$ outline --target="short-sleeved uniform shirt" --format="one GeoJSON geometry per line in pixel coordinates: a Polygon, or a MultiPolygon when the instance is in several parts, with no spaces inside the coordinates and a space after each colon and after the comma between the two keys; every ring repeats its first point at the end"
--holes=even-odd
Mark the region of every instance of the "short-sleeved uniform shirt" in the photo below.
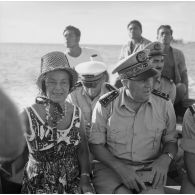
{"type": "Polygon", "coordinates": [[[106,83],[104,83],[101,88],[101,91],[99,95],[92,100],[91,99],[86,93],[82,85],[81,86],[76,88],[70,95],[69,93],[67,100],[73,104],[79,107],[80,107],[81,110],[84,118],[85,124],[85,126],[87,131],[86,133],[88,138],[90,131],[89,133],[91,125],[92,113],[94,109],[95,105],[101,96],[106,93],[110,91],[106,86],[110,84],[106,83]]]}
{"type": "Polygon", "coordinates": [[[94,109],[92,119],[92,127],[89,140],[89,143],[96,144],[101,144],[105,145],[110,152],[116,157],[142,163],[151,162],[158,157],[160,153],[161,143],[168,142],[176,142],[176,119],[172,103],[158,96],[151,94],[149,101],[142,104],[140,108],[137,113],[129,107],[126,101],[125,96],[125,88],[120,88],[119,92],[119,96],[113,101],[105,107],[101,105],[99,101],[97,103],[94,109]]]}
{"type": "MultiPolygon", "coordinates": [[[[184,116],[183,123],[182,132],[182,136],[181,147],[182,147],[184,151],[188,152],[193,153],[195,154],[195,114],[192,114],[189,108],[188,108],[184,116]]],[[[195,110],[195,105],[193,105],[193,106],[195,110]]]]}
{"type": "Polygon", "coordinates": [[[154,85],[154,89],[158,90],[164,93],[169,95],[169,97],[172,102],[173,103],[174,103],[176,95],[176,87],[173,81],[168,79],[164,77],[159,77],[161,78],[156,79],[154,85]]]}

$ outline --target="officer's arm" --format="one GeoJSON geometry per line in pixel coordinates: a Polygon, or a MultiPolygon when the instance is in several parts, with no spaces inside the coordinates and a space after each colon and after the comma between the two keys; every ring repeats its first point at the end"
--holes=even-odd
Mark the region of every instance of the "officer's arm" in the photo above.
{"type": "Polygon", "coordinates": [[[85,126],[83,117],[81,114],[81,120],[80,133],[81,141],[80,146],[78,150],[78,156],[80,164],[81,169],[81,173],[89,173],[90,175],[90,171],[89,156],[89,151],[88,144],[85,133],[85,126]]]}
{"type": "Polygon", "coordinates": [[[181,79],[181,83],[184,83],[186,86],[187,90],[186,94],[188,98],[189,93],[188,95],[188,78],[187,69],[185,61],[185,58],[183,52],[180,51],[180,57],[179,68],[181,79]]]}
{"type": "Polygon", "coordinates": [[[182,130],[182,138],[181,145],[184,151],[184,161],[187,171],[188,178],[191,183],[195,186],[195,171],[194,167],[195,161],[195,115],[188,109],[185,114],[184,116],[182,130]]]}
{"type": "Polygon", "coordinates": [[[187,170],[188,179],[189,179],[191,183],[195,186],[195,167],[194,169],[195,161],[195,153],[186,152],[185,150],[184,155],[184,160],[185,166],[187,170]]]}
{"type": "Polygon", "coordinates": [[[176,155],[178,150],[177,137],[178,136],[176,130],[176,118],[174,110],[173,105],[170,101],[167,101],[165,106],[166,112],[165,116],[166,120],[166,128],[163,133],[162,141],[163,145],[163,153],[162,155],[166,154],[166,155],[171,163],[171,157],[170,159],[168,153],[172,155],[174,158],[176,155]]]}
{"type": "Polygon", "coordinates": [[[176,87],[174,83],[173,82],[169,92],[169,97],[173,104],[174,104],[176,96],[176,87]]]}
{"type": "Polygon", "coordinates": [[[92,117],[92,126],[90,135],[89,139],[89,143],[90,151],[94,154],[95,158],[105,164],[111,168],[113,168],[115,171],[118,164],[121,164],[109,151],[106,147],[106,143],[107,125],[107,121],[109,117],[109,115],[111,111],[111,104],[109,104],[105,107],[101,106],[101,105],[98,101],[94,109],[92,117]]]}
{"type": "Polygon", "coordinates": [[[186,70],[182,72],[181,77],[181,82],[185,84],[187,92],[186,90],[186,96],[188,97],[189,96],[188,91],[188,77],[187,70],[186,70]]]}

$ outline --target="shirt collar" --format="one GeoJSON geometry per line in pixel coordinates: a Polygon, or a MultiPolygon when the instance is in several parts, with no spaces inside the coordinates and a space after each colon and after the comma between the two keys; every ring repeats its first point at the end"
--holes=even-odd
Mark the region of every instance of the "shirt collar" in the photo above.
{"type": "MultiPolygon", "coordinates": [[[[126,92],[125,94],[125,89],[123,86],[120,90],[121,94],[120,92],[120,107],[124,106],[127,107],[129,106],[127,106],[128,104],[126,98],[125,100],[126,92]]],[[[152,94],[151,94],[148,101],[146,103],[150,104],[151,106],[153,103],[153,98],[152,94]]]]}

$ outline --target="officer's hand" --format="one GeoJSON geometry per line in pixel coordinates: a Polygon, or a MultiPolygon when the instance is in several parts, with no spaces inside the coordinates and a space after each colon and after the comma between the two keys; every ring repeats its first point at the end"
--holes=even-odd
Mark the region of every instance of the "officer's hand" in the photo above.
{"type": "Polygon", "coordinates": [[[158,186],[164,186],[166,185],[167,175],[169,167],[171,161],[169,157],[165,154],[162,155],[147,167],[152,168],[152,173],[150,173],[154,175],[153,182],[153,188],[156,188],[158,186]]]}
{"type": "Polygon", "coordinates": [[[127,188],[130,189],[134,189],[138,192],[143,191],[141,190],[146,190],[146,187],[144,183],[140,178],[135,172],[133,169],[133,168],[126,167],[126,165],[122,164],[116,169],[118,170],[116,170],[119,176],[121,177],[122,181],[127,188]]]}

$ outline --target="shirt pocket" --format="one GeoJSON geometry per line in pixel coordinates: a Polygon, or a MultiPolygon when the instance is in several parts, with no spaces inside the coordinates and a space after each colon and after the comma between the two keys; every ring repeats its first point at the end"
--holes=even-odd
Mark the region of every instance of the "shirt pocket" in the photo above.
{"type": "Polygon", "coordinates": [[[162,128],[157,127],[159,128],[154,128],[152,131],[152,135],[153,133],[152,138],[152,149],[155,151],[159,151],[162,147],[162,140],[161,142],[162,138],[163,130],[165,128],[161,127],[162,128]]]}
{"type": "Polygon", "coordinates": [[[118,129],[113,129],[109,131],[107,137],[107,141],[112,143],[115,144],[123,144],[123,145],[127,143],[127,136],[126,131],[118,129]]]}

